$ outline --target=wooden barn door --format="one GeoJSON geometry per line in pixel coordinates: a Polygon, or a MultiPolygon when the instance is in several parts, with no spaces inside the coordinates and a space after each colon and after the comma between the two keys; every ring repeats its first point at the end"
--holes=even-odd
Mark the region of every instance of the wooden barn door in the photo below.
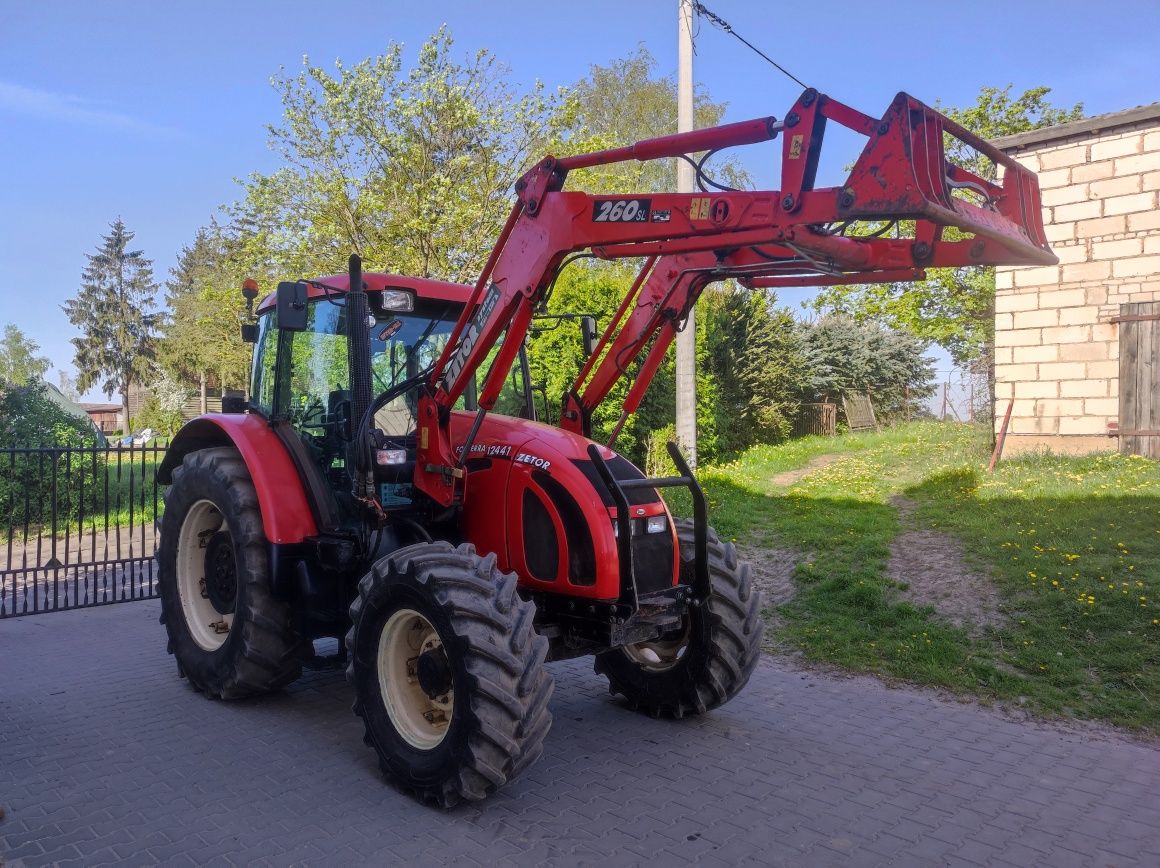
{"type": "Polygon", "coordinates": [[[1120,306],[1120,315],[1115,319],[1119,324],[1119,414],[1120,452],[1127,454],[1136,454],[1160,460],[1160,302],[1127,303],[1120,306]]]}

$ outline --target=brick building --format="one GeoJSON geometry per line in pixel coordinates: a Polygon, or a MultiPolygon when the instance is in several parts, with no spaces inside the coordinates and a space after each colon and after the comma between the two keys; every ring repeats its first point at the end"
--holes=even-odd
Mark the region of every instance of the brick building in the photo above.
{"type": "Polygon", "coordinates": [[[1119,317],[1122,304],[1160,300],[1160,103],[998,139],[997,146],[1039,174],[1047,240],[1060,261],[1057,266],[996,269],[995,366],[996,426],[1000,425],[1010,399],[1015,398],[1006,449],[1008,455],[1045,446],[1060,453],[1117,449],[1117,442],[1107,434],[1119,415],[1119,317]]]}

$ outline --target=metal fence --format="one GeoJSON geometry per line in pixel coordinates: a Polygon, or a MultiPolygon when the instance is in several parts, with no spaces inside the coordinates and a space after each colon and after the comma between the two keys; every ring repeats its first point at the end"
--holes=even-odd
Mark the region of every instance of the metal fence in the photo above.
{"type": "Polygon", "coordinates": [[[155,521],[163,505],[154,474],[166,451],[160,446],[80,448],[0,448],[0,618],[94,606],[156,596],[155,521]]]}

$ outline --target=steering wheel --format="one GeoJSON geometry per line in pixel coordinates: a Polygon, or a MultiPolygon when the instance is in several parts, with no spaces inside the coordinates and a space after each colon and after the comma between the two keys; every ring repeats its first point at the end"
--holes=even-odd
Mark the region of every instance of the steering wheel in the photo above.
{"type": "Polygon", "coordinates": [[[314,398],[306,404],[298,421],[299,427],[304,428],[322,429],[326,427],[327,423],[325,422],[326,410],[325,406],[319,398],[314,398]]]}

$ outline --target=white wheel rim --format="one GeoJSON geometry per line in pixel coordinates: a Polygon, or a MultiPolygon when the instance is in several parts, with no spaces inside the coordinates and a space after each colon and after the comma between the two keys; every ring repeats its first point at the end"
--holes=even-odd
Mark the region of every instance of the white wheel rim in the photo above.
{"type": "Polygon", "coordinates": [[[393,613],[385,623],[379,638],[377,668],[381,696],[391,722],[398,734],[410,745],[421,750],[431,750],[442,742],[450,726],[454,705],[454,686],[443,695],[435,698],[429,697],[420,685],[416,670],[419,656],[423,653],[441,648],[442,641],[436,629],[427,618],[415,610],[404,608],[393,613]]]}
{"type": "Polygon", "coordinates": [[[673,668],[679,663],[686,652],[689,644],[690,626],[687,616],[679,635],[669,639],[661,639],[624,646],[622,650],[630,660],[645,669],[656,672],[665,671],[673,668]]]}
{"type": "Polygon", "coordinates": [[[205,554],[210,537],[224,527],[224,518],[215,504],[208,500],[200,500],[189,509],[179,532],[176,556],[177,589],[186,626],[195,643],[206,652],[213,652],[220,648],[228,638],[234,617],[232,613],[224,614],[218,611],[210,600],[205,588],[205,554]]]}

